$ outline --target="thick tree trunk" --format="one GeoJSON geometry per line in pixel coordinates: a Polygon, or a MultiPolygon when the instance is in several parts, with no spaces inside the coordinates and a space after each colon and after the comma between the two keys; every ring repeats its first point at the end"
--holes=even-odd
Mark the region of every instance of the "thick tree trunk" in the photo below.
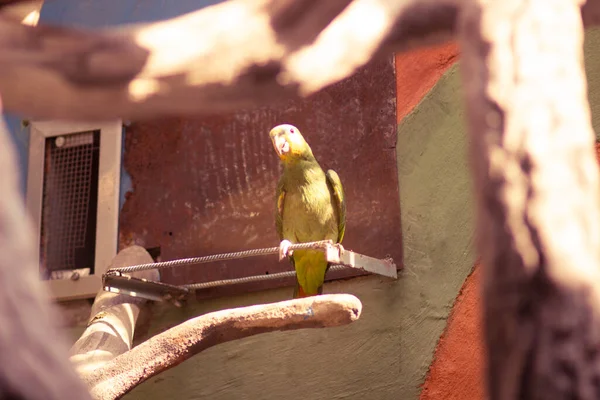
{"type": "Polygon", "coordinates": [[[466,3],[461,25],[464,83],[466,89],[472,164],[478,205],[478,237],[484,265],[485,333],[489,358],[488,383],[490,399],[596,399],[600,397],[600,226],[598,167],[593,149],[594,135],[591,127],[583,65],[583,32],[579,0],[508,0],[496,1],[474,0],[466,3]]]}

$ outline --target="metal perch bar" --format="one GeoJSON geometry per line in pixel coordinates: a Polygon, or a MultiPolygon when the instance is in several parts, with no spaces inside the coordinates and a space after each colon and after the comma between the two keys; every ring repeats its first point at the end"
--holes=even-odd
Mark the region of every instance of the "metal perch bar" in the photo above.
{"type": "MultiPolygon", "coordinates": [[[[228,260],[279,253],[279,247],[271,247],[205,256],[129,266],[118,268],[110,268],[103,276],[103,289],[107,291],[159,301],[172,301],[177,305],[188,296],[190,291],[249,282],[271,280],[296,276],[296,271],[288,271],[279,273],[189,284],[178,286],[131,277],[125,274],[151,269],[158,269],[228,260]]],[[[307,249],[307,248],[318,249],[325,253],[328,261],[333,264],[329,270],[334,271],[350,268],[356,268],[369,272],[397,279],[397,267],[391,258],[383,259],[377,259],[344,249],[340,244],[327,240],[321,241],[293,244],[289,248],[289,250],[307,249]]]]}
{"type": "MultiPolygon", "coordinates": [[[[221,286],[231,285],[235,284],[277,279],[293,277],[296,275],[296,271],[287,271],[266,275],[257,275],[239,278],[219,280],[214,281],[182,285],[182,287],[192,290],[197,290],[221,286]]],[[[348,268],[343,265],[334,265],[329,268],[329,271],[338,271],[348,268]]]]}

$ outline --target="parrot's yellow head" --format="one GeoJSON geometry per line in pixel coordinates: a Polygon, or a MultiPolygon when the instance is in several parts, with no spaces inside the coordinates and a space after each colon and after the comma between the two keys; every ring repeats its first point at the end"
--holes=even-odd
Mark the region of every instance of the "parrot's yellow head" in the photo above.
{"type": "Polygon", "coordinates": [[[287,124],[281,124],[272,129],[269,134],[275,150],[280,159],[285,163],[296,161],[302,159],[309,159],[314,158],[311,148],[305,140],[299,130],[295,126],[287,124]]]}

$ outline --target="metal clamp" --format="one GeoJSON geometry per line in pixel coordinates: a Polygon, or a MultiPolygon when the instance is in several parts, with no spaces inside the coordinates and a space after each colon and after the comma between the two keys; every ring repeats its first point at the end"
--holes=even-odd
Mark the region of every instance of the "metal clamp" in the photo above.
{"type": "Polygon", "coordinates": [[[190,290],[184,287],[172,285],[160,282],[148,280],[143,278],[138,278],[123,274],[116,270],[109,270],[103,277],[103,289],[108,292],[123,294],[134,297],[138,297],[150,300],[171,302],[177,306],[181,306],[181,302],[185,301],[190,294],[190,290]]]}
{"type": "Polygon", "coordinates": [[[339,244],[327,244],[325,247],[325,252],[327,261],[333,264],[340,264],[349,267],[363,270],[369,272],[397,279],[397,269],[395,264],[392,259],[379,259],[367,256],[344,249],[343,245],[339,244]]]}

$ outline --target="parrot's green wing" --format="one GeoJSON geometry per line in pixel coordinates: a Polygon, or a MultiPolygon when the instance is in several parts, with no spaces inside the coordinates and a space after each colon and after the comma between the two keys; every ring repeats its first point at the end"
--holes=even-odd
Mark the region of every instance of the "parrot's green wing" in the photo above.
{"type": "Polygon", "coordinates": [[[335,203],[334,205],[337,209],[339,218],[338,225],[338,238],[337,242],[341,243],[343,239],[345,231],[346,219],[346,206],[344,193],[341,181],[338,175],[334,170],[331,169],[326,172],[327,183],[332,191],[335,203]]]}
{"type": "Polygon", "coordinates": [[[275,220],[277,233],[280,240],[283,240],[283,213],[284,201],[286,192],[283,189],[283,180],[281,179],[278,183],[276,191],[276,213],[275,220]]]}

